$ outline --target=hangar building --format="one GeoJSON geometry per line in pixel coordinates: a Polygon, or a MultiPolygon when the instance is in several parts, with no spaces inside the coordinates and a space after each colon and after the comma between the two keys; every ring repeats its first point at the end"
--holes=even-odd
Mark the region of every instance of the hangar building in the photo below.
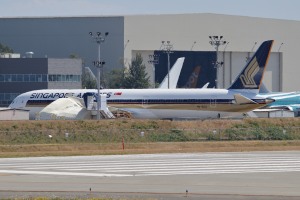
{"type": "Polygon", "coordinates": [[[98,58],[98,47],[96,42],[90,37],[89,32],[110,33],[101,45],[101,57],[106,63],[104,67],[106,71],[116,68],[127,66],[136,53],[141,53],[152,82],[159,82],[167,72],[166,57],[161,50],[162,41],[170,41],[173,46],[173,52],[170,56],[170,63],[173,64],[179,56],[185,56],[187,64],[183,66],[182,76],[178,84],[184,85],[193,68],[200,65],[201,69],[198,88],[207,81],[211,83],[209,87],[214,87],[218,82],[218,87],[228,87],[246,63],[247,58],[252,55],[263,41],[273,39],[275,40],[267,69],[264,78],[264,82],[268,89],[274,91],[294,91],[299,90],[300,80],[298,76],[300,69],[298,65],[298,50],[300,43],[300,22],[296,21],[238,16],[211,14],[178,14],[156,15],[108,16],[72,17],[15,18],[0,18],[0,43],[7,45],[16,52],[24,53],[30,51],[35,52],[34,56],[38,58],[65,58],[75,54],[82,58],[84,65],[90,67],[95,73],[96,69],[92,63],[98,58]],[[220,46],[217,55],[214,47],[209,44],[209,36],[222,36],[227,44],[220,46]],[[217,76],[213,63],[217,58],[224,63],[217,76]],[[156,60],[152,58],[157,55],[156,60]],[[209,80],[204,78],[210,76],[209,80]],[[217,83],[214,82],[217,77],[217,83]]]}
{"type": "Polygon", "coordinates": [[[0,107],[7,107],[15,97],[22,93],[33,90],[42,89],[74,89],[81,88],[82,63],[81,59],[73,59],[37,58],[0,58],[0,107]]]}

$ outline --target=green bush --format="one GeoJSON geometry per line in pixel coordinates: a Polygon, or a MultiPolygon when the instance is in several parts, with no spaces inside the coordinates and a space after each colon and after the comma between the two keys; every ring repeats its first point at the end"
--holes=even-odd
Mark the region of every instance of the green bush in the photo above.
{"type": "Polygon", "coordinates": [[[277,127],[269,127],[265,129],[266,135],[268,135],[268,138],[266,139],[273,140],[286,140],[291,139],[287,133],[286,132],[286,131],[281,128],[277,127]]]}
{"type": "Polygon", "coordinates": [[[183,131],[181,130],[172,129],[169,133],[151,133],[147,135],[147,137],[150,141],[155,142],[180,142],[189,141],[189,140],[185,135],[183,131]]]}

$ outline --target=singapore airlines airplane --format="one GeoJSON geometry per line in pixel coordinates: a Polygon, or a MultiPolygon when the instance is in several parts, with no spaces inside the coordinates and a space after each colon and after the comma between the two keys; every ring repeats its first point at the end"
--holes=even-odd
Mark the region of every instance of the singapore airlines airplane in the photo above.
{"type": "MultiPolygon", "coordinates": [[[[260,97],[258,93],[265,68],[267,64],[273,42],[273,40],[263,42],[257,51],[248,62],[242,71],[233,83],[228,89],[216,89],[212,88],[194,89],[105,89],[101,90],[101,94],[106,94],[107,103],[109,107],[120,109],[131,113],[134,118],[195,118],[199,119],[204,118],[212,118],[225,117],[237,115],[262,107],[269,103],[273,102],[273,100],[260,97]]],[[[35,114],[43,108],[56,100],[60,98],[65,98],[71,94],[75,97],[82,98],[85,94],[90,93],[97,94],[97,90],[93,89],[62,90],[56,89],[49,89],[45,90],[37,90],[24,93],[15,98],[9,107],[14,108],[30,109],[31,118],[34,118],[35,114]]]]}

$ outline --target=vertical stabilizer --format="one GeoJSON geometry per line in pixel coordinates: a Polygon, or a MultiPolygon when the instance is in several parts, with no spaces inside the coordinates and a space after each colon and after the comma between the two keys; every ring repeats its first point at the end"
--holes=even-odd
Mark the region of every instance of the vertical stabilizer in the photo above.
{"type": "Polygon", "coordinates": [[[242,71],[231,86],[227,89],[233,90],[234,89],[246,89],[252,92],[258,93],[262,80],[263,76],[269,57],[273,41],[274,40],[270,40],[268,41],[263,42],[256,52],[248,62],[242,71]]]}
{"type": "MultiPolygon", "coordinates": [[[[180,74],[182,69],[183,63],[185,58],[183,57],[180,58],[179,57],[173,66],[170,70],[169,74],[170,78],[169,83],[170,89],[174,89],[176,88],[179,77],[180,74]]],[[[158,88],[161,89],[168,89],[168,73],[158,88]]]]}
{"type": "Polygon", "coordinates": [[[199,75],[201,68],[201,66],[196,66],[193,71],[191,75],[189,77],[187,83],[182,87],[185,88],[195,88],[197,87],[197,83],[198,81],[199,75]]]}
{"type": "Polygon", "coordinates": [[[270,93],[270,89],[269,91],[263,82],[260,87],[259,93],[270,93]]]}

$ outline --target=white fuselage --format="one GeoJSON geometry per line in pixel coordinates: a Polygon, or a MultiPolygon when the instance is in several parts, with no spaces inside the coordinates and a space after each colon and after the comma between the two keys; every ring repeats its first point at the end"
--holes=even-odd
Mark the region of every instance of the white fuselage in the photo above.
{"type": "MultiPolygon", "coordinates": [[[[100,93],[107,95],[107,102],[108,106],[128,111],[136,118],[199,118],[214,118],[240,114],[261,107],[265,105],[265,99],[256,95],[255,93],[245,92],[244,93],[222,89],[103,89],[100,93]],[[256,104],[239,104],[235,103],[234,94],[238,93],[256,102],[256,104]]],[[[88,92],[97,94],[97,90],[93,89],[74,89],[55,90],[48,89],[46,90],[37,90],[25,93],[22,94],[15,98],[9,107],[26,109],[30,110],[30,119],[34,119],[37,113],[52,102],[59,98],[65,98],[71,94],[76,97],[82,98],[83,94],[88,92]]]]}

